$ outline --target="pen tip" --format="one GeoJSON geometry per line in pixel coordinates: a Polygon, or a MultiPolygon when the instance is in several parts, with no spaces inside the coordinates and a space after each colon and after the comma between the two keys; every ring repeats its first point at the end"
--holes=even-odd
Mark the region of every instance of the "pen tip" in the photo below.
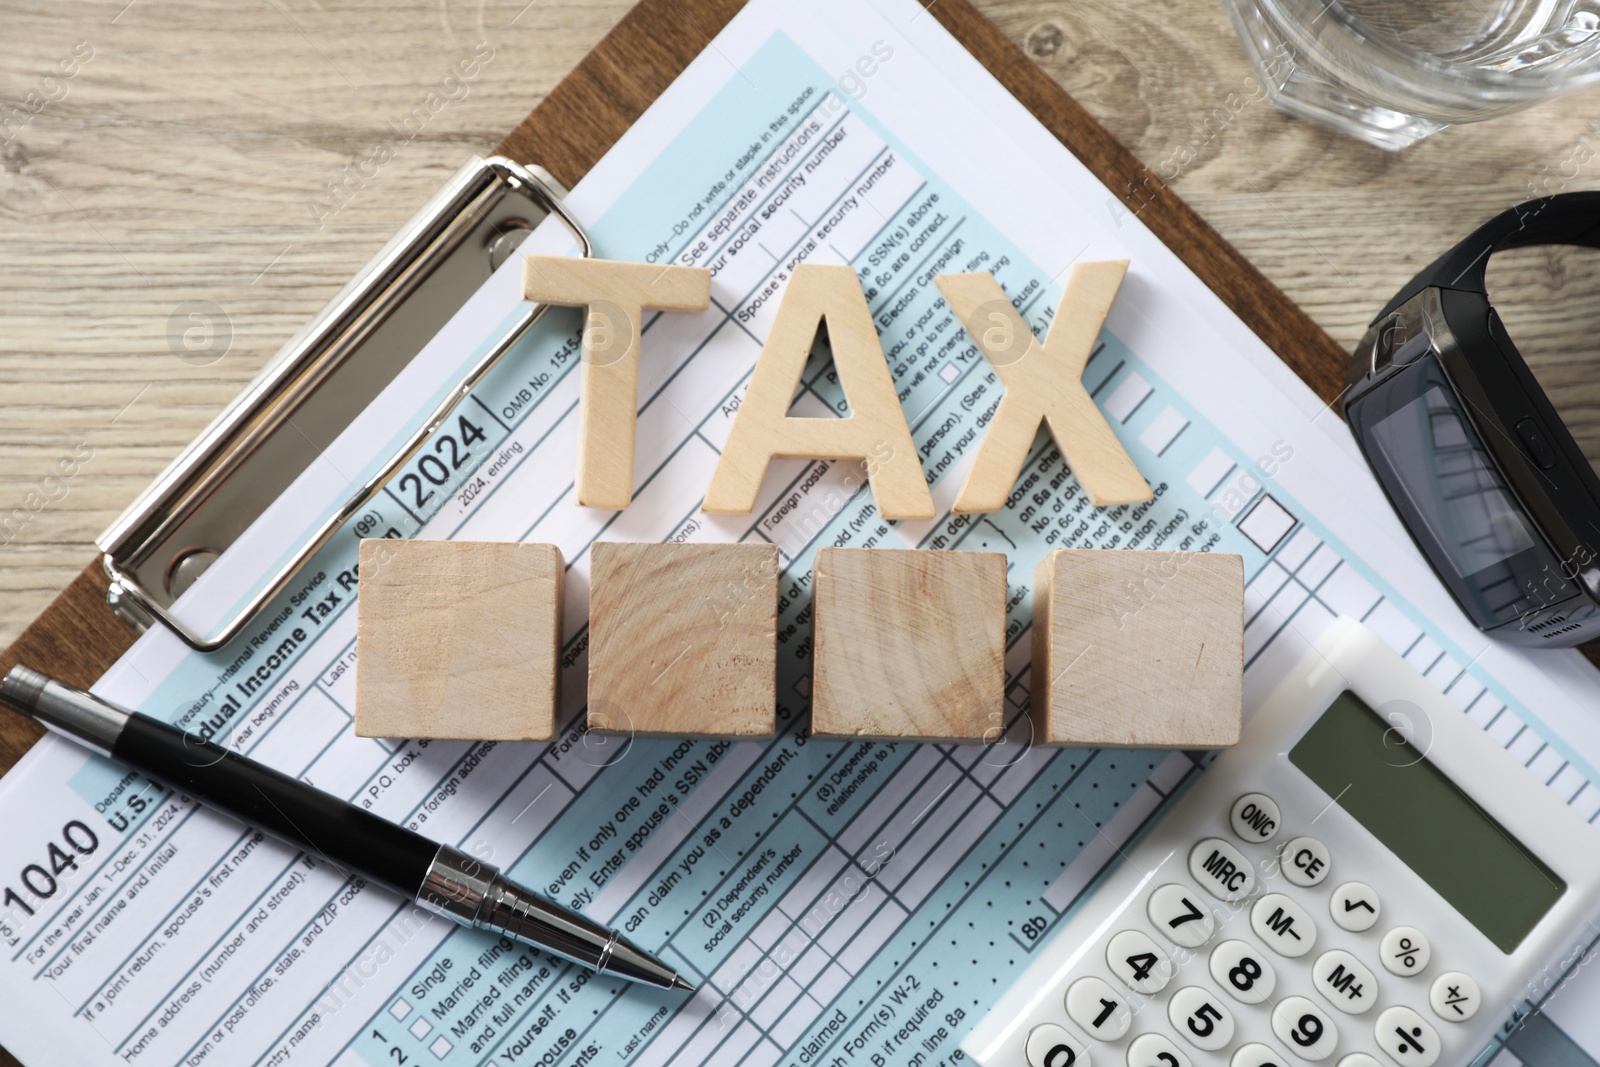
{"type": "Polygon", "coordinates": [[[673,981],[672,989],[694,992],[697,987],[684,979],[681,975],[675,975],[673,981]]]}

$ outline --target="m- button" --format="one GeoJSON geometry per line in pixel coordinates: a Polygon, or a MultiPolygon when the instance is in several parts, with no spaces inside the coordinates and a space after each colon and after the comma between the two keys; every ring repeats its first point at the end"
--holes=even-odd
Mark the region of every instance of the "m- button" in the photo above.
{"type": "Polygon", "coordinates": [[[1233,902],[1248,896],[1255,889],[1255,877],[1250,862],[1233,846],[1220,838],[1208,838],[1198,843],[1192,850],[1189,857],[1190,874],[1210,893],[1222,901],[1233,902]]]}
{"type": "Polygon", "coordinates": [[[1311,916],[1293,899],[1282,894],[1269,893],[1256,902],[1251,913],[1251,925],[1258,937],[1281,955],[1296,958],[1306,954],[1315,944],[1317,929],[1311,916]]]}

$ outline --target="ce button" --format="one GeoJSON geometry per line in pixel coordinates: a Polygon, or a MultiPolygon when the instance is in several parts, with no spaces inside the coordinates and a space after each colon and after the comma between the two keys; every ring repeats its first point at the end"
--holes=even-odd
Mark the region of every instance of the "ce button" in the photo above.
{"type": "Polygon", "coordinates": [[[1331,856],[1325,845],[1317,839],[1307,836],[1302,836],[1289,841],[1282,849],[1282,872],[1289,881],[1301,887],[1310,887],[1321,883],[1328,875],[1331,863],[1331,856]]]}

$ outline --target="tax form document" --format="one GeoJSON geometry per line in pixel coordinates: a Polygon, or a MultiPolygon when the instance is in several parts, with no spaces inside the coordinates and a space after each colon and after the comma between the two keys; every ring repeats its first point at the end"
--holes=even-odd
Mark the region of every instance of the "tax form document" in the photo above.
{"type": "MultiPolygon", "coordinates": [[[[1135,834],[1203,769],[1191,753],[1039,748],[1028,743],[1030,578],[1043,553],[1062,546],[1233,551],[1246,561],[1248,708],[1336,614],[1362,618],[1526,766],[1526,789],[1551,789],[1588,819],[1600,811],[1600,683],[1575,653],[1531,655],[1487,643],[1458,612],[1406,539],[1340,423],[1212,293],[912,0],[754,0],[596,167],[568,200],[606,258],[703,266],[713,271],[711,309],[645,320],[634,505],[619,514],[574,504],[579,314],[552,311],[445,424],[439,436],[228,650],[199,656],[160,629],[148,632],[96,688],[102,696],[168,719],[506,869],[509,875],[614,927],[703,984],[693,996],[632,986],[455,925],[64,742],[45,739],[0,784],[0,1040],[27,1064],[778,1065],[812,1067],[955,1064],[959,1042],[1135,834]],[[361,739],[352,732],[357,538],[383,536],[555,542],[569,563],[563,687],[566,729],[551,745],[361,739]],[[826,545],[1006,552],[1010,565],[1006,739],[984,746],[819,742],[808,736],[811,559],[826,545]],[[772,542],[782,551],[777,738],[769,743],[603,738],[583,731],[589,549],[596,540],[772,542]],[[851,264],[865,289],[940,516],[931,522],[882,522],[854,463],[777,461],[750,516],[705,516],[698,508],[789,275],[800,262],[851,264]],[[993,271],[1030,324],[1043,331],[1073,262],[1128,258],[1132,267],[1083,377],[1156,495],[1147,505],[1095,510],[1048,439],[1040,438],[1007,507],[986,516],[947,513],[1002,389],[931,283],[939,272],[993,271]]],[[[512,262],[483,287],[391,387],[189,592],[178,608],[197,626],[224,615],[372,468],[517,313],[520,264],[512,262]]],[[[1506,1065],[1527,1033],[1585,1042],[1585,970],[1564,989],[1555,960],[1551,977],[1521,1008],[1550,1004],[1510,1041],[1506,1065]]],[[[823,349],[796,399],[797,414],[829,418],[849,410],[823,349]]],[[[569,253],[566,235],[544,228],[524,248],[569,253]]]]}

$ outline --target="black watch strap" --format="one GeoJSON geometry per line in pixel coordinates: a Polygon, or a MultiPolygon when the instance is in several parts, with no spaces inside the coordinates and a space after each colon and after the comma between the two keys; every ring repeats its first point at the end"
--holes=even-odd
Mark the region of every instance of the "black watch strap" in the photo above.
{"type": "Polygon", "coordinates": [[[1373,320],[1375,324],[1424,289],[1434,287],[1486,294],[1486,267],[1491,254],[1505,249],[1535,245],[1560,244],[1600,247],[1600,190],[1556,194],[1517,205],[1495,216],[1416,275],[1373,320]]]}

